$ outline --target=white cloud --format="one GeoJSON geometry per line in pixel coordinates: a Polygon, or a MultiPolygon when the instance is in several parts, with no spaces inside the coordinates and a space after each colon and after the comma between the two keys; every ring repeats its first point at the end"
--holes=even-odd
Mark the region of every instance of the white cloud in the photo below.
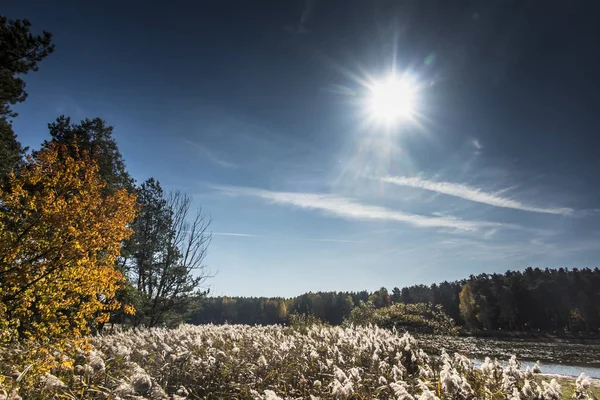
{"type": "MultiPolygon", "coordinates": [[[[343,239],[325,238],[298,237],[289,237],[287,238],[292,240],[311,241],[319,242],[342,243],[359,243],[358,241],[352,240],[343,239]]],[[[261,236],[253,234],[245,233],[223,232],[212,232],[212,236],[223,236],[236,237],[259,238],[265,238],[268,236],[261,236]]],[[[280,238],[283,236],[279,236],[280,238]]]]}
{"type": "Polygon", "coordinates": [[[321,238],[316,238],[298,237],[297,240],[302,240],[320,242],[342,243],[359,243],[358,241],[352,240],[339,239],[321,238]]]}
{"type": "Polygon", "coordinates": [[[225,186],[216,186],[212,187],[225,195],[255,197],[277,204],[289,205],[304,209],[308,209],[321,211],[328,215],[354,220],[377,220],[394,221],[418,227],[431,228],[448,228],[461,231],[477,231],[483,228],[491,228],[508,227],[508,225],[492,222],[463,220],[451,217],[433,217],[407,213],[380,206],[364,204],[353,199],[334,195],[296,192],[279,192],[245,187],[225,186]]]}
{"type": "Polygon", "coordinates": [[[243,237],[258,237],[257,235],[244,233],[240,233],[220,232],[212,232],[212,235],[217,236],[224,236],[243,237]]]}
{"type": "Polygon", "coordinates": [[[478,139],[474,139],[473,138],[472,143],[476,150],[481,150],[482,148],[482,146],[479,140],[478,139]]]}
{"type": "Polygon", "coordinates": [[[442,182],[413,177],[387,176],[380,179],[384,182],[391,183],[400,186],[405,186],[427,190],[464,199],[497,207],[507,208],[539,213],[543,213],[561,215],[573,215],[573,210],[569,208],[553,208],[539,207],[527,205],[515,200],[500,196],[500,192],[492,193],[485,192],[480,189],[466,185],[449,182],[442,182]]]}

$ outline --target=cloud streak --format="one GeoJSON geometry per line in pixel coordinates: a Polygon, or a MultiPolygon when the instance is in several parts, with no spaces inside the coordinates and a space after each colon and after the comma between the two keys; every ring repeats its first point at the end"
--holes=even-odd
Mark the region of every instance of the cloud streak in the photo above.
{"type": "MultiPolygon", "coordinates": [[[[352,240],[343,239],[323,238],[299,237],[289,237],[288,239],[296,240],[309,241],[321,242],[340,243],[359,243],[358,241],[352,240]]],[[[214,236],[242,237],[247,238],[264,238],[267,236],[262,236],[253,234],[245,233],[223,232],[212,232],[213,237],[214,236]]]]}
{"type": "Polygon", "coordinates": [[[242,237],[249,237],[253,238],[258,237],[257,235],[245,233],[241,233],[221,232],[212,232],[212,235],[217,236],[223,236],[242,237]]]}
{"type": "Polygon", "coordinates": [[[321,242],[340,243],[359,243],[358,241],[352,240],[337,239],[321,238],[296,237],[298,238],[293,238],[293,239],[309,241],[321,242]]]}
{"type": "Polygon", "coordinates": [[[224,168],[237,168],[238,166],[237,164],[224,160],[218,156],[212,151],[205,147],[199,144],[189,140],[184,140],[184,143],[194,146],[202,152],[208,160],[224,168]]]}
{"type": "Polygon", "coordinates": [[[305,34],[310,33],[310,29],[306,28],[306,24],[312,12],[314,4],[314,0],[307,0],[305,3],[299,22],[297,26],[289,25],[285,25],[284,28],[288,32],[296,34],[305,34]]]}
{"type": "Polygon", "coordinates": [[[486,192],[478,188],[472,187],[467,185],[449,182],[428,180],[417,177],[388,176],[381,178],[381,181],[399,186],[403,186],[416,188],[435,192],[497,207],[513,209],[530,212],[551,214],[558,215],[572,215],[574,210],[570,208],[554,208],[538,207],[524,204],[518,201],[501,196],[500,192],[492,193],[486,192]]]}
{"type": "Polygon", "coordinates": [[[447,216],[433,217],[402,212],[384,207],[360,203],[354,199],[333,195],[313,193],[291,192],[279,192],[245,187],[227,186],[213,186],[212,188],[225,195],[251,197],[258,198],[275,204],[288,205],[303,209],[315,210],[320,211],[327,215],[350,220],[368,220],[393,221],[421,228],[440,228],[464,231],[477,231],[487,228],[493,228],[508,227],[508,225],[494,222],[464,220],[447,216]]]}

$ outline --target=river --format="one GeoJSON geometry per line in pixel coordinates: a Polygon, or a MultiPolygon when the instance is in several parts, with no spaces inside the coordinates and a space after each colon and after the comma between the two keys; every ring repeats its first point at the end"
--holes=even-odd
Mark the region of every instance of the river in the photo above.
{"type": "Polygon", "coordinates": [[[534,365],[535,361],[540,361],[542,373],[577,376],[582,372],[591,377],[600,379],[600,340],[552,339],[499,339],[468,337],[430,336],[423,335],[418,337],[425,347],[437,352],[444,348],[448,353],[457,352],[469,356],[477,363],[487,357],[501,361],[506,361],[514,354],[522,362],[523,368],[534,365]]]}

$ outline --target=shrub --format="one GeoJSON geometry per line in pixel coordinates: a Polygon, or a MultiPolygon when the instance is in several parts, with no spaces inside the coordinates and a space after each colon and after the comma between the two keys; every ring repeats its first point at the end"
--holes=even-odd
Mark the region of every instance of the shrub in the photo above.
{"type": "Polygon", "coordinates": [[[371,324],[390,329],[395,328],[399,330],[417,333],[457,334],[457,329],[453,320],[444,311],[440,305],[433,306],[429,304],[422,303],[410,304],[398,303],[390,306],[375,309],[371,303],[362,303],[353,309],[345,324],[350,326],[350,324],[363,326],[371,324]]]}
{"type": "Polygon", "coordinates": [[[293,312],[288,314],[287,319],[287,326],[305,332],[311,327],[315,325],[322,326],[328,326],[328,324],[322,321],[318,318],[311,314],[306,314],[293,312]]]}

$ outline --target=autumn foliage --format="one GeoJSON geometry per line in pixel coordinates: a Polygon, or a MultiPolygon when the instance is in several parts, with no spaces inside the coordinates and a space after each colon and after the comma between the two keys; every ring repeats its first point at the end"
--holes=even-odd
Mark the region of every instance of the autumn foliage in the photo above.
{"type": "Polygon", "coordinates": [[[108,195],[101,190],[106,186],[98,173],[98,165],[83,151],[74,158],[65,146],[51,144],[33,157],[29,157],[23,168],[10,174],[8,187],[0,189],[0,338],[3,342],[26,339],[39,339],[83,336],[97,324],[107,321],[110,311],[122,307],[114,296],[126,278],[115,267],[115,260],[119,255],[122,242],[132,234],[129,225],[136,215],[135,197],[122,189],[108,195]]]}

